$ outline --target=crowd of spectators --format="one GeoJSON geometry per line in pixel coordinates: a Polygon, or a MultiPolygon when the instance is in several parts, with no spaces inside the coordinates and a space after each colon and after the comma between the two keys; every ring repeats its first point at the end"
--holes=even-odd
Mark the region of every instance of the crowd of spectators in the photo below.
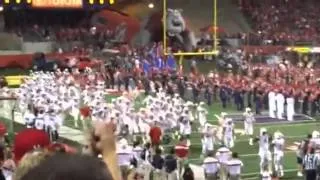
{"type": "Polygon", "coordinates": [[[291,44],[294,42],[318,42],[320,39],[319,35],[320,27],[320,20],[318,16],[319,11],[317,7],[318,7],[320,2],[316,0],[307,0],[303,1],[299,0],[264,0],[260,1],[250,0],[239,0],[240,7],[245,14],[251,22],[253,26],[254,31],[254,35],[261,39],[266,41],[271,44],[291,44]]]}
{"type": "Polygon", "coordinates": [[[82,11],[53,11],[31,10],[33,11],[25,10],[18,10],[20,11],[7,12],[4,17],[5,17],[6,32],[14,33],[23,38],[24,41],[30,42],[53,41],[60,43],[83,42],[88,46],[91,45],[99,46],[103,46],[104,42],[108,41],[113,39],[115,34],[112,30],[104,29],[95,29],[92,25],[90,21],[93,14],[88,12],[82,11]]]}

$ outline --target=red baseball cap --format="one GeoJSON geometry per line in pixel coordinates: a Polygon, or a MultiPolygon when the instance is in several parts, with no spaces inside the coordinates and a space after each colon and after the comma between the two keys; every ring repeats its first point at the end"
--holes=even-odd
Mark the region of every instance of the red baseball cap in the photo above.
{"type": "Polygon", "coordinates": [[[25,129],[21,131],[15,136],[13,147],[13,150],[16,163],[17,161],[18,163],[21,159],[26,153],[35,149],[35,147],[44,148],[50,145],[50,140],[48,136],[48,134],[43,131],[34,129],[25,129]]]}

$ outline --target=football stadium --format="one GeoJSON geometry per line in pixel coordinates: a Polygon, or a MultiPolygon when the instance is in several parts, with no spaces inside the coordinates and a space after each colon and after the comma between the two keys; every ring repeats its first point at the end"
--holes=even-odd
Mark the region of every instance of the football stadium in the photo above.
{"type": "Polygon", "coordinates": [[[266,0],[257,1],[249,0],[136,0],[0,0],[0,155],[1,165],[0,178],[17,180],[40,179],[96,179],[116,179],[216,180],[304,179],[317,180],[320,176],[320,139],[320,63],[319,58],[320,30],[317,18],[319,1],[313,0],[306,1],[266,0]]]}

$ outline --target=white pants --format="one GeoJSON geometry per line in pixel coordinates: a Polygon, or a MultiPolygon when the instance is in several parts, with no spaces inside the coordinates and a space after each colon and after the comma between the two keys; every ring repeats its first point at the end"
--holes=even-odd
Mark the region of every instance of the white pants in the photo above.
{"type": "Polygon", "coordinates": [[[274,165],[277,166],[282,165],[283,154],[284,156],[283,152],[278,152],[274,154],[274,165]]]}
{"type": "Polygon", "coordinates": [[[269,151],[259,151],[260,163],[266,164],[270,162],[272,159],[271,152],[269,151]]]}
{"type": "Polygon", "coordinates": [[[206,118],[199,118],[199,122],[202,128],[204,126],[207,121],[206,118]]]}
{"type": "Polygon", "coordinates": [[[284,108],[283,105],[280,105],[277,110],[277,118],[279,119],[283,119],[284,108]]]}
{"type": "Polygon", "coordinates": [[[214,150],[214,146],[213,139],[211,138],[204,137],[202,140],[202,153],[205,154],[207,152],[213,151],[214,150]]]}
{"type": "Polygon", "coordinates": [[[232,136],[224,136],[224,143],[227,148],[233,148],[234,146],[234,141],[232,136]]]}
{"type": "Polygon", "coordinates": [[[275,114],[276,108],[273,103],[272,106],[270,102],[269,104],[269,117],[274,118],[277,116],[275,114]]]}
{"type": "Polygon", "coordinates": [[[244,122],[244,127],[246,136],[247,135],[253,135],[253,124],[251,123],[244,122]]]}
{"type": "Polygon", "coordinates": [[[292,104],[288,104],[287,107],[287,120],[289,121],[293,121],[294,115],[294,108],[292,104]]]}

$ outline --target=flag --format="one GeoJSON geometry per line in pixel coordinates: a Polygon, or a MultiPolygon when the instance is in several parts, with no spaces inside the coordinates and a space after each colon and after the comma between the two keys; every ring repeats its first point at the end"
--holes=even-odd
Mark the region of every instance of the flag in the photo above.
{"type": "Polygon", "coordinates": [[[161,57],[157,57],[156,59],[155,66],[156,68],[161,69],[164,67],[164,63],[162,58],[161,57]]]}
{"type": "Polygon", "coordinates": [[[143,72],[146,74],[148,74],[150,70],[150,65],[148,61],[144,60],[143,63],[143,72]]]}
{"type": "Polygon", "coordinates": [[[168,68],[172,69],[176,69],[176,63],[175,59],[172,55],[168,55],[170,56],[167,56],[167,63],[166,64],[168,68]]]}

